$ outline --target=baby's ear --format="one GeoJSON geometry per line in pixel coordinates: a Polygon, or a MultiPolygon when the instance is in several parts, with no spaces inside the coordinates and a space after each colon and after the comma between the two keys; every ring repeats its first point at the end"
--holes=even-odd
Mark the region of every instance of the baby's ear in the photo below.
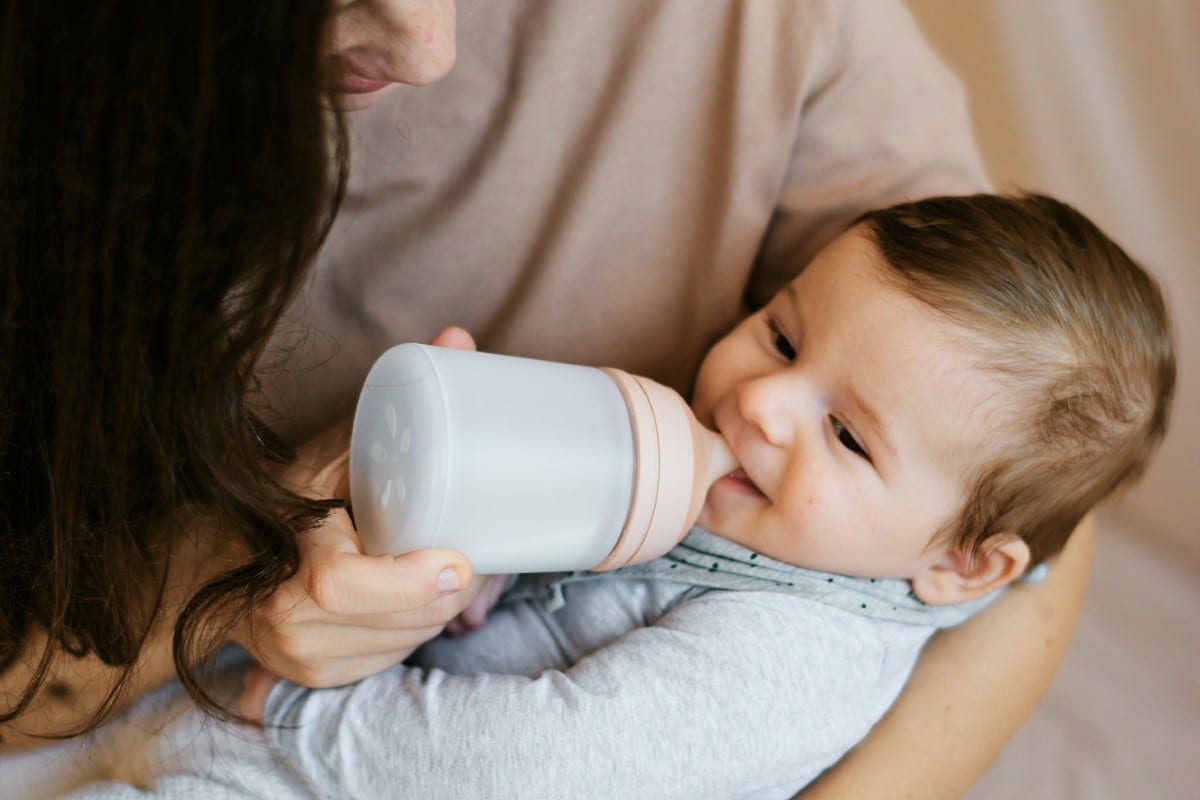
{"type": "Polygon", "coordinates": [[[1020,577],[1026,569],[1031,558],[1028,546],[1018,535],[1008,533],[994,535],[985,540],[974,559],[969,559],[964,551],[956,547],[949,547],[940,560],[911,579],[914,594],[925,603],[938,605],[965,602],[981,596],[1020,577]]]}

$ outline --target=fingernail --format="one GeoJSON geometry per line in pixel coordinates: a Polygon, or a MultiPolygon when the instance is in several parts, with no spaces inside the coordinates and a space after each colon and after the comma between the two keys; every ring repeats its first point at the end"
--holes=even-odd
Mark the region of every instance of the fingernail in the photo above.
{"type": "Polygon", "coordinates": [[[439,572],[436,584],[439,591],[444,593],[459,590],[462,585],[457,571],[452,568],[448,567],[439,572]]]}

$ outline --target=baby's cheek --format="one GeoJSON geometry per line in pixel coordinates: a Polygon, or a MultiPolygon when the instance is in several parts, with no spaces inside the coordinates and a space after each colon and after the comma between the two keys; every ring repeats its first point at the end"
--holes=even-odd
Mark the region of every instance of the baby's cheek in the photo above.
{"type": "Polygon", "coordinates": [[[716,389],[710,376],[711,372],[708,368],[712,353],[702,364],[695,383],[691,404],[692,410],[699,422],[708,427],[713,428],[713,413],[717,398],[716,389]]]}
{"type": "Polygon", "coordinates": [[[835,482],[825,482],[818,490],[804,494],[801,499],[802,506],[795,511],[798,518],[803,514],[804,523],[814,537],[820,538],[824,542],[826,551],[839,556],[854,555],[862,551],[865,543],[874,539],[881,527],[878,523],[878,517],[865,494],[835,482]]]}

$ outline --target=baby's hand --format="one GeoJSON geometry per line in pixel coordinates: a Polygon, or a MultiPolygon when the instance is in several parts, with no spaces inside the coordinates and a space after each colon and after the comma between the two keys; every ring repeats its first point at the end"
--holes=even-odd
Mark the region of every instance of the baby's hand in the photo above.
{"type": "Polygon", "coordinates": [[[460,613],[446,625],[446,631],[453,636],[460,636],[483,627],[486,622],[487,616],[511,581],[512,575],[493,575],[488,578],[479,593],[460,613]]]}
{"type": "Polygon", "coordinates": [[[263,723],[266,700],[272,688],[280,680],[279,676],[259,665],[255,664],[245,674],[242,691],[239,697],[238,708],[240,714],[248,720],[258,723],[263,723]]]}

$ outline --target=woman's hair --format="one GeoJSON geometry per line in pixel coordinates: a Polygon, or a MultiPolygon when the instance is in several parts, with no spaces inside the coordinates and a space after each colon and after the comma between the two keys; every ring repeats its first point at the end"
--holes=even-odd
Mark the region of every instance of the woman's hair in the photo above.
{"type": "Polygon", "coordinates": [[[264,461],[288,455],[247,408],[255,361],[327,229],[345,178],[344,132],[321,108],[320,52],[327,0],[98,0],[63,8],[39,2],[6,3],[0,23],[0,560],[0,672],[33,651],[34,677],[0,723],[26,710],[59,653],[97,656],[122,676],[87,728],[110,712],[162,608],[171,556],[196,535],[219,536],[246,564],[222,574],[191,597],[175,628],[176,668],[194,696],[213,708],[189,669],[219,643],[239,614],[270,594],[298,565],[297,533],[320,522],[330,504],[301,499],[270,479],[264,461]],[[184,523],[183,516],[203,519],[205,534],[184,523]]]}
{"type": "Polygon", "coordinates": [[[951,541],[972,554],[994,533],[1016,533],[1029,544],[1034,563],[1059,551],[1085,514],[1107,496],[1141,476],[1165,432],[1176,377],[1172,333],[1163,298],[1154,280],[1088,219],[1068,205],[1041,195],[938,197],[865,214],[859,220],[879,248],[889,281],[956,323],[979,355],[978,367],[999,378],[1003,387],[1000,401],[980,413],[993,447],[982,459],[967,457],[967,503],[934,541],[951,541]]]}

